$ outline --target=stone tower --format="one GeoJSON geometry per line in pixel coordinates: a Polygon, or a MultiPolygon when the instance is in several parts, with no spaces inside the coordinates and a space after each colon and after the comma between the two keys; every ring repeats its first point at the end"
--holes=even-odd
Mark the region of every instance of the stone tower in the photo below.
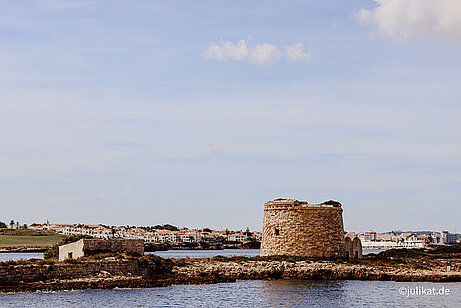
{"type": "Polygon", "coordinates": [[[278,199],[264,203],[264,209],[263,230],[261,248],[261,256],[282,255],[304,256],[311,257],[346,257],[346,252],[342,213],[342,207],[340,203],[335,201],[329,201],[319,204],[311,204],[293,199],[278,199]]]}

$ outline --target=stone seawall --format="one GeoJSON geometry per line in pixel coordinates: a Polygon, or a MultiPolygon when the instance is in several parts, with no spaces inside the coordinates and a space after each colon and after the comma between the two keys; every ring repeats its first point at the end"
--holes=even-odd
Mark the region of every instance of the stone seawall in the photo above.
{"type": "Polygon", "coordinates": [[[55,280],[64,280],[89,277],[96,277],[100,275],[127,276],[139,276],[147,278],[152,278],[172,271],[172,262],[153,262],[137,259],[132,260],[124,260],[84,261],[77,263],[68,263],[46,264],[40,265],[36,264],[26,265],[10,265],[0,263],[0,286],[8,286],[33,282],[55,280]]]}

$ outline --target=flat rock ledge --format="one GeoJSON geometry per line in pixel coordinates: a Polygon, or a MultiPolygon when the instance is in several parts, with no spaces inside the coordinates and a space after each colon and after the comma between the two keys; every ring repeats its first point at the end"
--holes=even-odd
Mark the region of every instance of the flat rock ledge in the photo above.
{"type": "Polygon", "coordinates": [[[320,262],[312,262],[300,261],[296,262],[278,261],[259,261],[227,262],[193,261],[183,267],[174,266],[173,272],[176,276],[186,280],[201,276],[208,277],[220,277],[228,279],[278,279],[282,278],[303,279],[336,280],[377,280],[400,281],[429,281],[433,282],[452,281],[461,281],[461,271],[455,271],[447,272],[440,269],[428,270],[424,270],[401,266],[389,267],[385,267],[341,264],[326,261],[320,262]]]}
{"type": "Polygon", "coordinates": [[[249,279],[280,279],[284,278],[314,280],[378,280],[416,282],[428,281],[433,282],[461,282],[461,271],[446,272],[441,269],[425,270],[396,266],[385,267],[343,264],[326,261],[309,262],[303,261],[294,262],[280,261],[216,261],[203,259],[199,260],[186,259],[181,265],[175,265],[170,273],[154,277],[132,276],[113,276],[106,273],[101,273],[95,277],[86,277],[63,280],[40,281],[0,286],[0,292],[62,291],[66,290],[85,289],[141,288],[161,287],[177,284],[206,284],[249,279]]]}

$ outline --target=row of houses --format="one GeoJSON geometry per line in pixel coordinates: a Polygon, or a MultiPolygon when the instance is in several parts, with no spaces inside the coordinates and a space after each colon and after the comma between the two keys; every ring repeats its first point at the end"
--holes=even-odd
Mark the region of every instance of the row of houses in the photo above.
{"type": "MultiPolygon", "coordinates": [[[[180,242],[188,243],[204,241],[212,241],[220,238],[228,241],[243,242],[250,240],[250,237],[245,233],[239,232],[212,230],[209,232],[185,229],[176,231],[161,229],[147,231],[141,228],[115,227],[109,228],[102,225],[63,224],[52,224],[48,223],[42,224],[34,224],[30,226],[32,229],[41,230],[49,230],[66,235],[88,235],[95,238],[104,239],[118,238],[125,239],[142,239],[148,243],[159,242],[157,243],[180,242]]],[[[254,231],[252,239],[261,240],[261,233],[254,231]]]]}
{"type": "Polygon", "coordinates": [[[202,240],[201,235],[199,232],[192,230],[181,230],[177,231],[165,230],[156,230],[151,232],[140,229],[130,229],[128,230],[118,230],[114,233],[116,238],[131,239],[142,239],[146,242],[157,242],[161,243],[174,242],[199,242],[202,240]]]}
{"type": "Polygon", "coordinates": [[[460,239],[459,235],[450,233],[447,230],[440,233],[436,232],[422,233],[417,234],[413,232],[402,232],[398,233],[392,232],[382,233],[378,233],[374,231],[370,231],[356,234],[361,239],[363,248],[366,249],[379,249],[402,248],[422,248],[430,246],[438,245],[453,244],[457,243],[460,239]]]}

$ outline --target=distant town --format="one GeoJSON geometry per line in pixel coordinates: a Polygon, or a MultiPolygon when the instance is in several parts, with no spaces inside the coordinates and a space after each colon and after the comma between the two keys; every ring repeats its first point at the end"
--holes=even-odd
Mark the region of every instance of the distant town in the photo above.
{"type": "Polygon", "coordinates": [[[358,236],[361,240],[363,249],[381,249],[404,248],[422,248],[440,245],[456,244],[456,243],[461,241],[461,234],[450,233],[447,231],[438,232],[430,231],[395,231],[380,233],[373,231],[367,231],[369,232],[353,233],[349,233],[346,235],[351,237],[358,236]]]}
{"type": "Polygon", "coordinates": [[[245,231],[219,230],[213,230],[209,228],[197,229],[179,228],[170,224],[141,227],[133,226],[110,226],[102,224],[95,225],[77,224],[58,224],[46,222],[42,224],[34,223],[28,226],[20,224],[12,220],[8,225],[0,222],[0,226],[11,229],[30,229],[39,231],[44,230],[52,231],[64,235],[84,235],[102,239],[110,239],[114,238],[127,239],[142,239],[146,243],[188,243],[211,242],[223,242],[244,243],[253,242],[260,243],[262,232],[250,231],[248,227],[245,231]]]}
{"type": "MultiPolygon", "coordinates": [[[[77,224],[61,224],[45,222],[41,224],[35,223],[29,225],[21,224],[12,220],[9,224],[0,221],[0,228],[19,229],[46,230],[65,235],[79,235],[88,236],[101,239],[110,239],[114,238],[127,239],[142,239],[146,243],[191,243],[210,242],[247,243],[255,243],[249,247],[255,248],[261,240],[262,234],[258,231],[250,231],[248,227],[245,231],[239,230],[214,230],[209,228],[197,229],[179,228],[170,224],[150,226],[110,226],[102,224],[95,225],[77,224]]],[[[431,231],[395,231],[380,233],[373,231],[368,231],[359,233],[349,232],[345,235],[352,238],[356,236],[360,238],[364,249],[418,248],[422,248],[440,245],[455,244],[461,241],[461,234],[444,231],[439,232],[431,231]]]]}

